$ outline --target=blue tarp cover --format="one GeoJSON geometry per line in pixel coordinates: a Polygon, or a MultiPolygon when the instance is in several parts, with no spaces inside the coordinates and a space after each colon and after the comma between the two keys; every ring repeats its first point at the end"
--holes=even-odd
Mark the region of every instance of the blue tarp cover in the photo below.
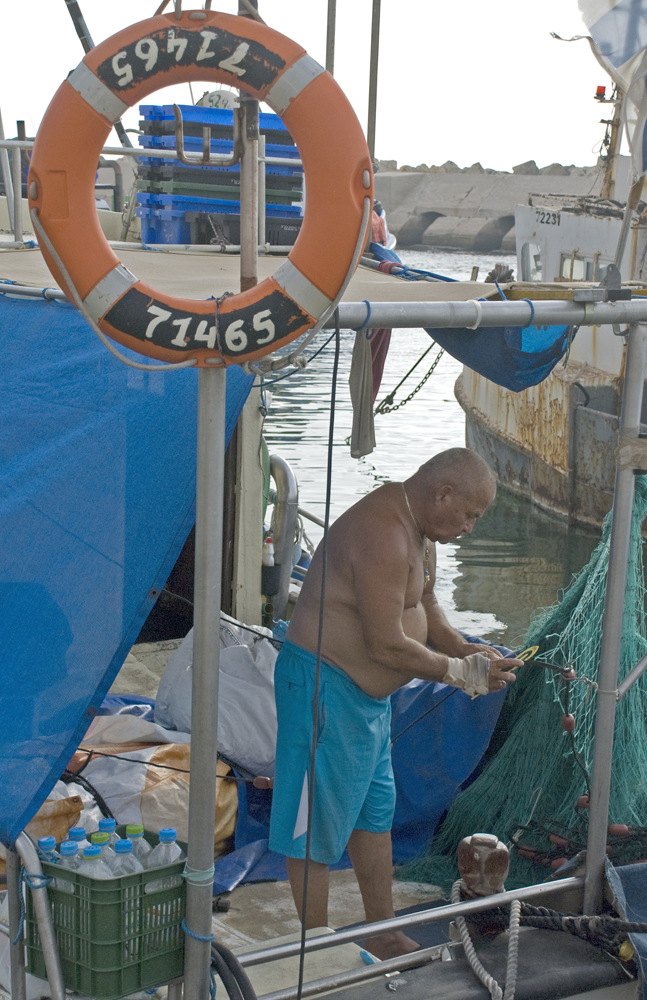
{"type": "MultiPolygon", "coordinates": [[[[0,297],[0,334],[3,352],[0,368],[0,740],[0,840],[9,845],[41,805],[67,763],[104,698],[167,577],[194,521],[197,382],[195,369],[161,373],[129,369],[107,352],[75,309],[67,304],[0,297]]],[[[232,431],[252,382],[237,366],[227,369],[227,439],[232,431]]]]}

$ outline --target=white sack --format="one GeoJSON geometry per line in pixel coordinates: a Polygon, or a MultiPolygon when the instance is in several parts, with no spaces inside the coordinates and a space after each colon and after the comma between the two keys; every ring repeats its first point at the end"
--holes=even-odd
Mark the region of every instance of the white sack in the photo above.
{"type": "MultiPolygon", "coordinates": [[[[277,725],[274,695],[274,666],[278,653],[276,647],[264,636],[272,636],[268,629],[257,629],[264,635],[246,631],[233,620],[222,616],[221,621],[221,638],[218,723],[218,750],[228,759],[257,775],[274,776],[277,725]]],[[[186,733],[191,731],[191,693],[193,650],[193,630],[191,630],[168,662],[158,690],[155,708],[155,722],[167,729],[176,729],[186,733]]]]}

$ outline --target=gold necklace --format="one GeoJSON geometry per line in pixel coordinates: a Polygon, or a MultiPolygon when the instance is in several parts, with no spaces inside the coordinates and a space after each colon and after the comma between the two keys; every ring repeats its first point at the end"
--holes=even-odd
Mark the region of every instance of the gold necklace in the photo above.
{"type": "Polygon", "coordinates": [[[423,568],[424,572],[424,587],[426,588],[430,580],[429,565],[429,541],[419,525],[412,510],[404,483],[402,483],[405,500],[409,513],[420,536],[421,543],[424,542],[423,568]]]}

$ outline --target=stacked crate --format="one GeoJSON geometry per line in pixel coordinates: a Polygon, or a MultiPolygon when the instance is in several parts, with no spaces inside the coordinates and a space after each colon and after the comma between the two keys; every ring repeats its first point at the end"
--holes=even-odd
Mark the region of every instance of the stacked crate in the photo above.
{"type": "MultiPolygon", "coordinates": [[[[186,165],[176,159],[145,156],[139,158],[139,178],[136,215],[141,219],[143,243],[207,243],[224,241],[234,244],[240,244],[240,163],[227,167],[186,165]]],[[[266,165],[266,241],[274,245],[293,245],[300,229],[303,211],[303,172],[300,166],[266,165]]],[[[233,110],[189,105],[180,107],[184,122],[184,147],[188,154],[202,153],[202,127],[211,127],[211,150],[213,154],[231,155],[233,148],[233,110]]],[[[175,122],[172,105],[141,105],[140,145],[149,149],[176,149],[175,122]]],[[[297,159],[300,153],[278,115],[260,112],[259,127],[266,140],[266,156],[297,159]]]]}

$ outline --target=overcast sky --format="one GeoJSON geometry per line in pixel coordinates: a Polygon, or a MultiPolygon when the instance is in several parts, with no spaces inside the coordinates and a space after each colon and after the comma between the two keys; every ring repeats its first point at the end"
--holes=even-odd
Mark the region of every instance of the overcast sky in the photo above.
{"type": "MultiPolygon", "coordinates": [[[[376,150],[377,157],[412,164],[441,164],[450,158],[463,167],[479,161],[486,167],[508,170],[515,164],[534,158],[540,167],[553,162],[593,165],[604,129],[598,122],[607,110],[592,100],[596,85],[610,82],[591,54],[587,42],[564,44],[549,37],[552,30],[565,37],[586,32],[574,0],[516,0],[500,5],[477,0],[405,0],[382,0],[382,17],[376,150]]],[[[2,0],[2,57],[0,61],[0,104],[6,136],[14,136],[16,119],[25,119],[28,135],[33,135],[54,91],[83,54],[63,0],[30,0],[28,5],[2,0]]],[[[354,106],[362,125],[366,126],[372,0],[337,0],[337,37],[335,75],[354,106]]],[[[299,41],[317,61],[324,62],[327,0],[259,0],[261,16],[273,27],[299,41]]],[[[121,28],[153,14],[159,0],[79,0],[93,40],[98,43],[121,28]]],[[[190,103],[188,84],[160,91],[149,103],[190,103]]],[[[213,7],[235,13],[238,0],[213,0],[213,7]]],[[[125,117],[126,127],[137,127],[138,114],[135,108],[125,117]]],[[[202,0],[184,0],[187,8],[202,7],[202,0]]],[[[196,99],[204,90],[198,82],[193,88],[196,99]]]]}

